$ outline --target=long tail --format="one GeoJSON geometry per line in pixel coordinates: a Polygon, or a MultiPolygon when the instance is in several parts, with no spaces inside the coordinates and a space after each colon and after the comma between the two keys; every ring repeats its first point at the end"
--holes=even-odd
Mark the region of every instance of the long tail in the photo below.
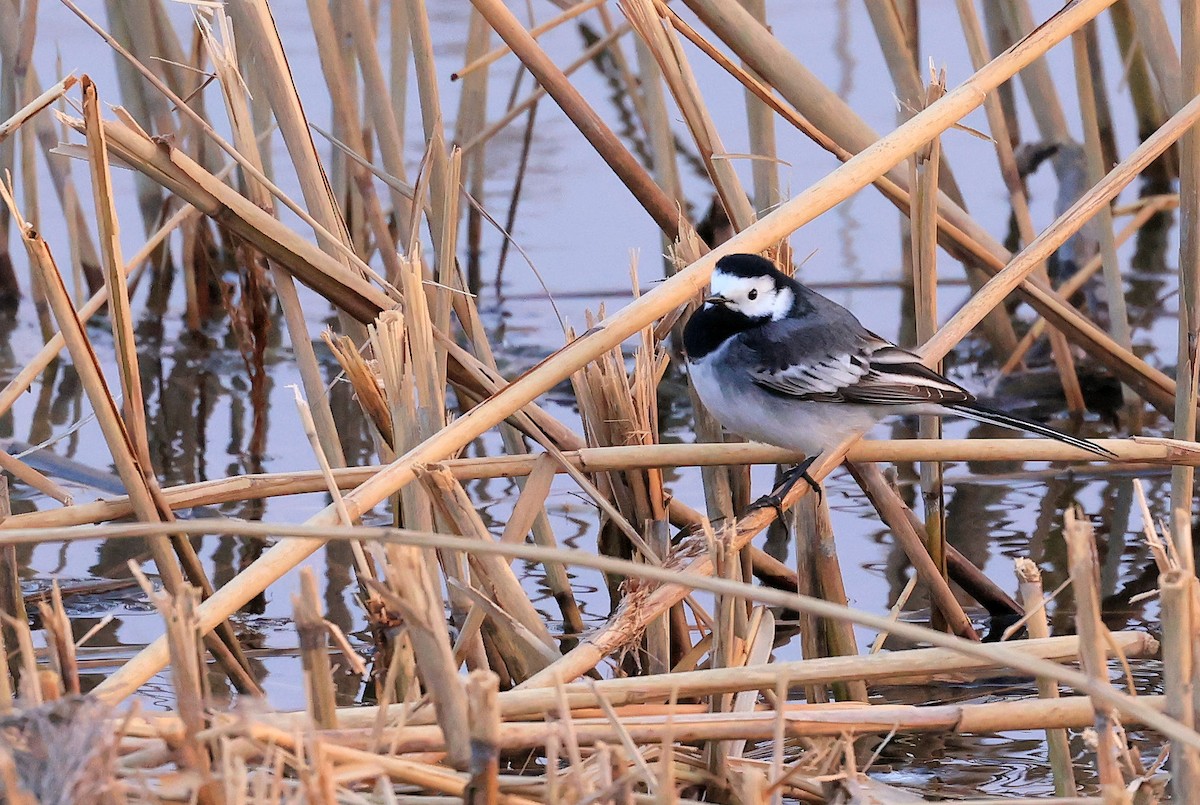
{"type": "Polygon", "coordinates": [[[1118,458],[1116,454],[1088,440],[1068,435],[1041,424],[988,408],[973,402],[943,403],[943,407],[961,416],[990,424],[994,424],[1056,440],[1106,458],[1118,458]]]}

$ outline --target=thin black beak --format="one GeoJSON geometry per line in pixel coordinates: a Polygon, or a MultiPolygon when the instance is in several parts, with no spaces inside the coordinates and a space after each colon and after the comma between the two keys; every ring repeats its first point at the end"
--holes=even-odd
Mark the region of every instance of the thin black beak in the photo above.
{"type": "Polygon", "coordinates": [[[705,298],[705,302],[708,303],[723,306],[727,305],[729,301],[727,298],[719,294],[713,294],[705,298]]]}

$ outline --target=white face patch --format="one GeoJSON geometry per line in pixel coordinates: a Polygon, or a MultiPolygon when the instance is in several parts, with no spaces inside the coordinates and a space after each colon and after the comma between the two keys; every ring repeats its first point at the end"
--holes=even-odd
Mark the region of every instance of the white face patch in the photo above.
{"type": "Polygon", "coordinates": [[[746,277],[730,274],[717,269],[712,275],[710,283],[711,293],[726,298],[728,308],[751,318],[768,318],[778,320],[787,316],[794,302],[793,293],[789,288],[777,288],[772,276],[746,277]]]}

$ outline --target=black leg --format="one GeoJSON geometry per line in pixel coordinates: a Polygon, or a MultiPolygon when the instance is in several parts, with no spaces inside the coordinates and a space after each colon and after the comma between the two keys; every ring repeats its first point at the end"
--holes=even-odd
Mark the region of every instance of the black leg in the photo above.
{"type": "Polygon", "coordinates": [[[760,498],[751,505],[752,509],[769,507],[775,509],[780,518],[783,518],[783,501],[796,483],[802,479],[807,482],[817,496],[819,504],[823,494],[820,484],[808,474],[808,470],[815,461],[819,454],[808,457],[785,473],[779,485],[769,494],[760,498]]]}

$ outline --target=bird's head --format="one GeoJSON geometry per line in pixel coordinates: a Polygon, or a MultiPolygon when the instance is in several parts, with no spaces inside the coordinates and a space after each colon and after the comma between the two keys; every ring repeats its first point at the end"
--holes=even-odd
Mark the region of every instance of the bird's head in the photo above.
{"type": "Polygon", "coordinates": [[[719,306],[753,320],[778,320],[788,316],[796,299],[792,281],[768,260],[759,256],[750,254],[732,254],[719,259],[710,281],[710,293],[705,301],[707,305],[719,306]]]}

